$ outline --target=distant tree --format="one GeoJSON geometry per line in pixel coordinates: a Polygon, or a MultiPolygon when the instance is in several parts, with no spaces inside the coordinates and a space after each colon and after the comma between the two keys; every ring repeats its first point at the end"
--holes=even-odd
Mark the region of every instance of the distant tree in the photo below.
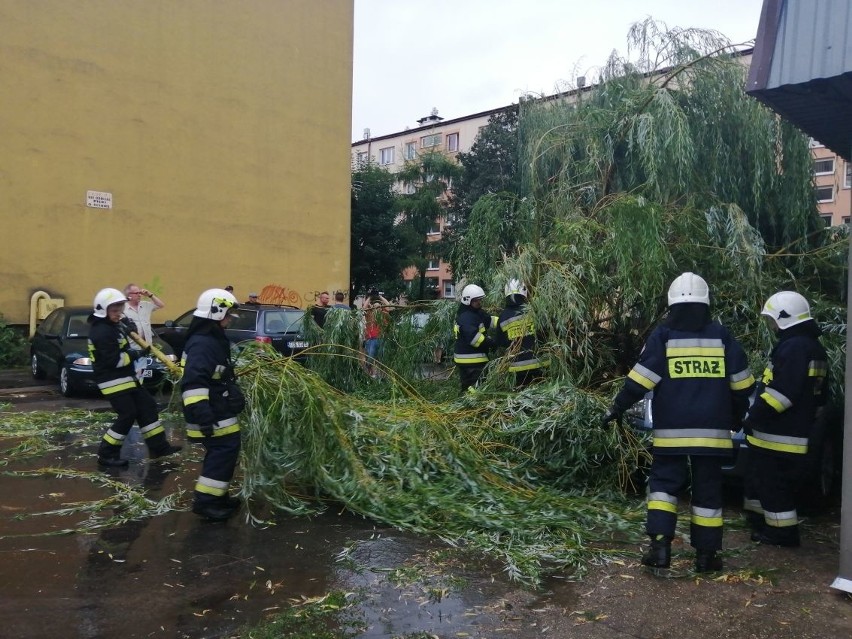
{"type": "Polygon", "coordinates": [[[354,300],[357,295],[365,292],[372,286],[388,287],[389,283],[398,282],[401,287],[401,271],[405,264],[404,242],[395,222],[397,216],[394,186],[396,179],[390,172],[372,164],[368,164],[353,171],[351,197],[351,251],[349,300],[354,300]]]}
{"type": "Polygon", "coordinates": [[[399,196],[397,201],[401,219],[399,223],[399,230],[402,236],[406,238],[406,248],[407,256],[405,266],[414,266],[418,272],[417,285],[412,287],[411,297],[422,300],[435,296],[427,294],[426,275],[429,260],[443,257],[446,251],[444,243],[439,241],[430,241],[428,233],[435,226],[439,218],[447,216],[447,196],[450,186],[459,175],[460,169],[454,162],[439,152],[430,152],[408,162],[396,176],[399,181],[410,193],[399,196]]]}
{"type": "MultiPolygon", "coordinates": [[[[510,210],[517,206],[514,201],[520,192],[520,183],[518,167],[518,106],[514,105],[491,116],[486,126],[482,128],[469,151],[459,153],[457,159],[462,168],[461,173],[453,185],[449,206],[451,224],[445,227],[444,240],[448,248],[446,256],[454,273],[464,275],[472,257],[464,241],[476,203],[482,196],[498,194],[501,202],[510,210]]],[[[496,247],[513,243],[513,237],[503,237],[499,230],[493,239],[496,247]]]]}

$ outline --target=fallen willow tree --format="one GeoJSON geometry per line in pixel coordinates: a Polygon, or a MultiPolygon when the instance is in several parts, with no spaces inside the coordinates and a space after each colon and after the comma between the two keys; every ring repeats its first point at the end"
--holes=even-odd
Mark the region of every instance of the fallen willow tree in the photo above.
{"type": "Polygon", "coordinates": [[[243,494],[295,515],[320,511],[331,502],[397,528],[438,537],[451,544],[481,550],[503,561],[511,578],[535,583],[544,569],[564,569],[578,575],[589,561],[625,553],[624,542],[636,542],[644,510],[624,498],[615,488],[626,481],[642,453],[635,439],[595,425],[602,406],[600,398],[565,385],[543,384],[508,398],[505,394],[437,403],[426,401],[401,380],[398,386],[391,373],[385,384],[396,387],[395,396],[382,402],[336,390],[307,368],[287,358],[259,351],[248,353],[240,379],[250,401],[243,419],[243,494]]]}

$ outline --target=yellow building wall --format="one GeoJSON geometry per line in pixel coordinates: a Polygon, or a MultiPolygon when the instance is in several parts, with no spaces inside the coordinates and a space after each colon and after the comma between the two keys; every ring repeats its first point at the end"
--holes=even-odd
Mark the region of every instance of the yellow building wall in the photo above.
{"type": "Polygon", "coordinates": [[[40,289],[65,300],[66,305],[88,305],[102,286],[124,287],[130,280],[158,291],[169,308],[154,315],[158,324],[193,306],[201,290],[233,284],[241,302],[251,290],[278,291],[280,298],[304,307],[322,290],[349,290],[350,166],[353,0],[0,0],[0,312],[10,324],[27,324],[31,295],[40,289]],[[113,209],[87,207],[87,191],[111,193],[113,209]]]}

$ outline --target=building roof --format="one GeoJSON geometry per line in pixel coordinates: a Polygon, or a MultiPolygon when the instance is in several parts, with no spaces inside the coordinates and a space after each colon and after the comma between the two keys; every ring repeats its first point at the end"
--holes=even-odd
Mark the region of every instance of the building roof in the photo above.
{"type": "Polygon", "coordinates": [[[852,3],[846,0],[764,0],[746,91],[791,122],[807,134],[848,161],[852,159],[852,50],[852,3]]]}

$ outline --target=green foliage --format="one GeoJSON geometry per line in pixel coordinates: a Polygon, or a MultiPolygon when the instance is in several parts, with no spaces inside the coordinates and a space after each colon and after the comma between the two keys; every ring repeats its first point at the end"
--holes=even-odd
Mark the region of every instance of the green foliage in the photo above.
{"type": "Polygon", "coordinates": [[[340,591],[332,591],[321,597],[291,601],[292,606],[269,615],[263,622],[244,629],[239,635],[248,639],[341,639],[358,636],[366,625],[356,612],[357,601],[353,602],[350,596],[340,591]]]}
{"type": "Polygon", "coordinates": [[[436,224],[438,219],[446,215],[448,186],[460,175],[459,167],[439,151],[420,155],[416,160],[408,161],[403,169],[397,174],[397,178],[402,186],[413,192],[399,196],[397,206],[401,214],[400,231],[407,238],[405,266],[414,266],[419,274],[418,286],[412,291],[412,298],[419,300],[428,299],[426,287],[426,274],[428,261],[442,256],[446,251],[446,247],[439,242],[430,241],[428,233],[436,224]]]}
{"type": "Polygon", "coordinates": [[[306,513],[322,508],[329,500],[346,504],[350,510],[405,530],[436,535],[454,544],[469,546],[500,558],[512,578],[535,582],[545,566],[561,566],[580,572],[590,559],[616,553],[597,544],[617,535],[637,534],[636,513],[611,491],[637,462],[636,445],[613,431],[588,427],[605,407],[601,399],[568,385],[532,387],[507,404],[505,394],[446,402],[430,402],[391,376],[383,384],[396,387],[388,401],[341,393],[292,360],[263,355],[263,359],[250,364],[240,379],[251,406],[243,422],[243,494],[289,512],[306,513]]]}
{"type": "MultiPolygon", "coordinates": [[[[498,201],[505,204],[506,214],[515,211],[518,207],[517,197],[520,191],[518,164],[518,107],[512,107],[491,115],[486,126],[481,129],[469,151],[459,153],[457,159],[463,170],[458,178],[454,181],[449,209],[451,224],[444,229],[444,239],[448,248],[446,256],[454,273],[467,273],[470,267],[469,260],[471,253],[463,243],[471,224],[477,224],[471,217],[477,214],[476,207],[483,205],[477,202],[485,196],[495,196],[498,201]]],[[[517,242],[513,226],[497,227],[502,232],[495,236],[493,246],[501,246],[517,242]]]]}
{"type": "MultiPolygon", "coordinates": [[[[464,254],[457,276],[488,283],[491,305],[498,306],[505,279],[518,276],[532,288],[530,309],[540,334],[540,344],[551,359],[551,376],[594,387],[623,375],[634,362],[646,337],[665,311],[667,286],[678,273],[689,270],[702,274],[711,286],[713,315],[728,325],[757,359],[764,357],[773,342],[758,318],[764,299],[779,289],[802,291],[835,330],[843,330],[835,319],[842,316],[848,238],[845,229],[825,229],[819,219],[812,190],[812,164],[806,138],[743,92],[744,68],[737,56],[722,55],[728,44],[716,34],[693,29],[664,31],[651,20],[636,25],[629,38],[636,59],[630,62],[614,54],[602,72],[601,83],[572,102],[558,99],[521,101],[519,127],[522,200],[486,194],[475,205],[459,247],[464,254]]],[[[839,350],[832,359],[842,362],[839,350]]]]}
{"type": "Polygon", "coordinates": [[[8,326],[0,314],[0,367],[13,367],[25,365],[28,359],[28,344],[21,332],[12,327],[8,326]]]}
{"type": "Polygon", "coordinates": [[[352,177],[350,283],[349,299],[354,300],[357,295],[382,282],[393,282],[401,280],[400,273],[404,265],[403,238],[396,226],[396,198],[393,188],[396,178],[386,170],[371,163],[352,172],[352,177]]]}

